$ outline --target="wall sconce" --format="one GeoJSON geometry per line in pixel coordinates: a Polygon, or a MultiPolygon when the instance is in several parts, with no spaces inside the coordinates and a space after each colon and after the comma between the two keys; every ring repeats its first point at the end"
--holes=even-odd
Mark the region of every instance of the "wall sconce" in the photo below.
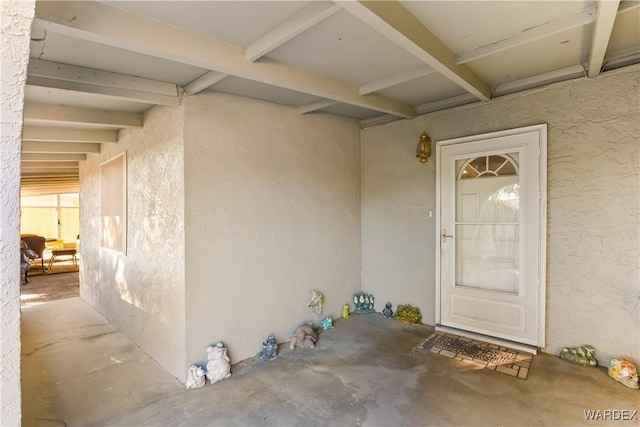
{"type": "Polygon", "coordinates": [[[416,153],[416,157],[419,158],[420,162],[424,164],[427,161],[431,154],[431,140],[425,132],[420,135],[420,140],[417,147],[416,153]]]}

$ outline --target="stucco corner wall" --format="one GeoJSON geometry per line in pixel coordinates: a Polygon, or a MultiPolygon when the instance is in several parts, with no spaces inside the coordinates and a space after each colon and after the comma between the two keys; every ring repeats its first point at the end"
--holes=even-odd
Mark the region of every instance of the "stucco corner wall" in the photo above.
{"type": "Polygon", "coordinates": [[[546,352],[556,353],[564,346],[591,344],[597,348],[599,362],[606,365],[611,357],[623,356],[640,363],[640,194],[640,65],[602,74],[594,79],[579,79],[492,100],[364,130],[362,144],[362,288],[395,303],[416,302],[428,323],[433,320],[435,281],[434,253],[437,248],[435,220],[428,217],[428,209],[435,207],[436,185],[433,157],[424,168],[416,159],[414,151],[421,131],[426,131],[434,141],[544,123],[548,124],[548,190],[546,352]]]}
{"type": "Polygon", "coordinates": [[[2,106],[0,112],[0,181],[2,188],[0,203],[0,291],[0,426],[19,426],[21,422],[20,325],[20,274],[19,270],[20,232],[20,181],[21,141],[25,86],[29,56],[30,29],[35,9],[35,0],[2,0],[0,6],[0,96],[2,106]]]}
{"type": "Polygon", "coordinates": [[[308,307],[312,289],[318,289],[325,294],[324,315],[339,316],[341,308],[360,287],[360,202],[359,123],[355,120],[322,114],[301,115],[294,108],[223,94],[204,93],[185,99],[185,134],[187,333],[187,352],[188,364],[206,359],[206,345],[222,340],[227,344],[233,362],[255,355],[261,348],[261,342],[271,333],[281,342],[289,338],[296,327],[305,320],[319,321],[308,307]]]}
{"type": "Polygon", "coordinates": [[[423,165],[415,156],[420,134],[426,129],[420,121],[413,121],[403,126],[367,128],[362,131],[362,198],[362,287],[365,292],[375,294],[377,302],[376,307],[380,311],[387,301],[392,302],[394,311],[398,304],[410,304],[421,309],[424,323],[433,325],[435,320],[435,250],[434,246],[436,217],[435,212],[435,155],[423,165]]]}
{"type": "Polygon", "coordinates": [[[141,129],[128,129],[120,132],[118,144],[102,144],[102,153],[89,156],[81,165],[80,233],[82,245],[80,287],[80,296],[108,318],[163,367],[180,380],[184,381],[185,350],[184,201],[183,106],[177,107],[154,107],[145,114],[144,125],[141,129]],[[100,248],[100,164],[127,150],[128,207],[127,212],[127,255],[100,248]]]}

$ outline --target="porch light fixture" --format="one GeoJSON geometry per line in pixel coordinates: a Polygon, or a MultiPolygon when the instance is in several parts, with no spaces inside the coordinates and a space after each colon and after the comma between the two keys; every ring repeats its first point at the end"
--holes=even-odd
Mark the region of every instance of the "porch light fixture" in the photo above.
{"type": "Polygon", "coordinates": [[[431,140],[426,133],[423,132],[420,136],[420,140],[418,144],[416,152],[416,156],[422,164],[426,163],[431,154],[431,140]]]}

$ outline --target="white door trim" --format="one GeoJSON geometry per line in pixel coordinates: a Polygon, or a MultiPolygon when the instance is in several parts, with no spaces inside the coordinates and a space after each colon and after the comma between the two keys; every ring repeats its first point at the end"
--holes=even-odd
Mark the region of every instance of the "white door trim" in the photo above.
{"type": "Polygon", "coordinates": [[[539,218],[538,247],[538,308],[537,312],[538,326],[538,347],[544,348],[546,341],[546,255],[547,225],[546,221],[547,179],[547,124],[541,124],[525,127],[463,137],[440,141],[436,141],[436,231],[435,236],[436,252],[436,264],[435,315],[436,325],[441,325],[441,309],[440,304],[441,288],[441,247],[440,232],[442,228],[441,219],[441,184],[440,173],[442,154],[442,147],[448,145],[521,134],[526,133],[537,132],[540,143],[539,174],[539,183],[540,193],[538,211],[539,218]]]}

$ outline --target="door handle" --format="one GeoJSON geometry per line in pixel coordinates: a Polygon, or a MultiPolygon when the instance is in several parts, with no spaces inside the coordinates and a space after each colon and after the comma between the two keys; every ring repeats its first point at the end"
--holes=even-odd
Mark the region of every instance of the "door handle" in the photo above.
{"type": "Polygon", "coordinates": [[[446,229],[443,229],[441,236],[441,241],[442,243],[446,243],[447,238],[451,238],[455,237],[452,235],[448,235],[446,229]]]}

